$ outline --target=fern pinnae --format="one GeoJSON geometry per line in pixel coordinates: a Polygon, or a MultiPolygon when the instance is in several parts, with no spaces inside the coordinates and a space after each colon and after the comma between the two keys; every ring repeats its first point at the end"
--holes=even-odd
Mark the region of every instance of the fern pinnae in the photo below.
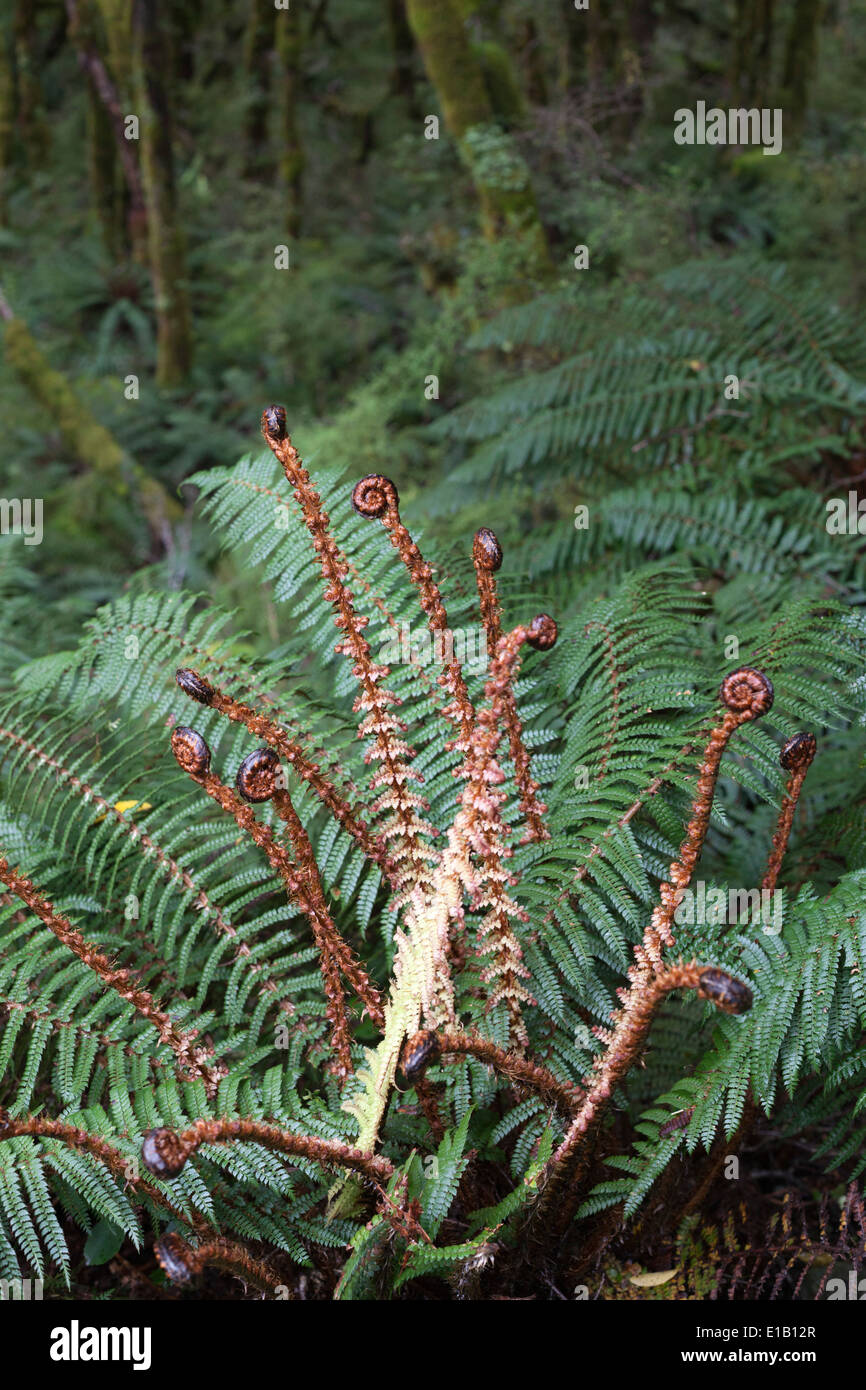
{"type": "Polygon", "coordinates": [[[191,1079],[201,1077],[212,1095],[215,1091],[221,1071],[209,1062],[207,1049],[195,1044],[196,1033],[185,1033],[177,1028],[167,1013],[158,1007],[149,992],[132,984],[129,969],[114,967],[105,955],[94,947],[53,905],[28,878],[9,866],[5,859],[0,858],[0,881],[37,916],[59,941],[71,951],[106,985],[132,1006],[156,1031],[162,1043],[171,1049],[183,1074],[191,1079]]]}
{"type": "MultiPolygon", "coordinates": [[[[180,727],[172,732],[171,747],[177,762],[264,852],[272,867],[282,880],[291,899],[297,902],[310,923],[317,944],[333,1033],[333,1042],[339,1074],[345,1076],[351,1072],[350,1033],[344,998],[339,980],[340,972],[349,976],[372,1016],[381,1020],[382,1016],[378,992],[335,928],[323,896],[317,870],[311,869],[312,851],[300,824],[295,818],[293,830],[303,857],[296,863],[276,841],[272,831],[258,822],[248,801],[225,785],[210,768],[210,750],[203,738],[192,729],[180,727]]],[[[291,805],[287,793],[283,793],[284,812],[291,805]]]]}
{"type": "Polygon", "coordinates": [[[182,668],[177,671],[175,679],[179,687],[194,700],[216,710],[231,720],[242,724],[258,738],[265,740],[294,771],[303,782],[309,784],[318,798],[359,845],[368,859],[379,864],[388,874],[394,873],[382,844],[374,839],[358,810],[350,805],[338,792],[333,783],[321,773],[317,764],[309,761],[300,745],[291,739],[267,716],[238,701],[201,677],[192,669],[182,668]]]}
{"type": "Polygon", "coordinates": [[[286,417],[283,407],[271,407],[263,413],[263,433],[292,486],[314,546],[326,582],[324,596],[334,609],[334,622],[344,635],[335,648],[353,661],[352,673],[362,688],[353,708],[365,716],[359,728],[359,737],[375,736],[366,758],[379,764],[371,785],[386,788],[373,807],[374,811],[388,810],[389,816],[380,833],[397,865],[398,902],[404,902],[416,884],[429,886],[432,881],[428,866],[437,859],[425,838],[433,828],[418,817],[418,811],[427,805],[423,798],[409,791],[407,783],[419,777],[411,767],[412,751],[400,735],[406,727],[390,710],[397,701],[392,692],[382,689],[380,682],[390,674],[386,666],[374,663],[364,632],[369,620],[356,612],[350,590],[344,581],[349,567],[331,533],[329,519],[286,430],[286,417]]]}
{"type": "MultiPolygon", "coordinates": [[[[417,544],[401,521],[397,489],[391,480],[380,474],[369,474],[356,484],[352,494],[352,505],[359,514],[368,518],[379,518],[388,533],[391,541],[418,592],[421,606],[432,634],[449,634],[447,613],[431,567],[424,559],[417,544]]],[[[454,654],[453,640],[439,680],[451,697],[451,702],[442,712],[459,728],[461,743],[465,746],[474,724],[475,712],[468,693],[460,662],[454,654]]]]}
{"type": "MultiPolygon", "coordinates": [[[[520,795],[520,809],[527,823],[524,840],[537,841],[550,838],[542,817],[547,808],[538,798],[539,785],[532,777],[529,757],[526,750],[513,686],[510,682],[502,696],[503,710],[515,778],[520,795]]],[[[487,640],[489,658],[495,657],[502,633],[500,608],[495,575],[503,562],[503,552],[495,533],[485,526],[474,534],[472,555],[475,571],[481,617],[487,640]]]]}

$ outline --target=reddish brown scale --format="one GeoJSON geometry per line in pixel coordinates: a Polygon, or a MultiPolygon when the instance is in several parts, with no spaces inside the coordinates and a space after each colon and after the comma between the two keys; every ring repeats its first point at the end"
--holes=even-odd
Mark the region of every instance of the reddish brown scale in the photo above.
{"type": "MultiPolygon", "coordinates": [[[[539,841],[549,837],[543,818],[546,807],[538,798],[539,784],[532,778],[530,758],[524,743],[521,723],[510,682],[502,694],[502,713],[509,740],[509,747],[514,767],[514,776],[520,796],[520,808],[527,825],[522,841],[539,841]]],[[[495,575],[503,561],[503,551],[495,534],[490,528],[482,527],[476,532],[473,543],[473,556],[482,622],[486,633],[489,659],[494,661],[502,634],[500,610],[495,575]]]]}
{"type": "Polygon", "coordinates": [[[704,998],[712,1002],[722,1011],[734,1015],[742,1014],[751,1009],[753,1001],[752,990],[743,982],[717,967],[708,967],[700,972],[698,993],[704,998]]]}
{"type": "Polygon", "coordinates": [[[403,1052],[401,1067],[402,1074],[406,1082],[411,1084],[422,1075],[425,1069],[440,1058],[440,1044],[436,1033],[431,1030],[422,1030],[408,1039],[403,1052]]]}
{"type": "Polygon", "coordinates": [[[490,528],[482,527],[475,534],[473,542],[473,561],[476,567],[489,572],[495,572],[499,570],[503,562],[503,551],[496,535],[490,528]]]}
{"type": "Polygon", "coordinates": [[[193,1283],[199,1271],[195,1254],[191,1247],[176,1233],[167,1233],[154,1246],[157,1261],[167,1276],[174,1284],[189,1285],[193,1283]]]}
{"type": "Polygon", "coordinates": [[[166,1127],[148,1130],[144,1137],[142,1147],[142,1160],[146,1168],[153,1176],[163,1179],[172,1179],[178,1176],[184,1167],[190,1151],[189,1146],[172,1130],[166,1127]]]}
{"type": "MultiPolygon", "coordinates": [[[[392,481],[380,474],[369,474],[357,483],[352,494],[352,505],[357,512],[367,518],[380,519],[390,535],[391,543],[397,551],[419,595],[421,605],[432,633],[449,631],[447,613],[431,567],[424,559],[418,546],[400,519],[398,491],[392,481]]],[[[474,711],[469,698],[459,661],[452,655],[438,681],[450,692],[452,703],[445,712],[461,729],[462,736],[467,739],[474,720],[474,711]]]]}
{"type": "Polygon", "coordinates": [[[567,1114],[577,1113],[582,1096],[580,1089],[556,1077],[542,1065],[514,1052],[507,1052],[489,1039],[459,1030],[446,1029],[438,1033],[441,1054],[470,1055],[492,1067],[514,1085],[530,1088],[547,1103],[551,1102],[567,1114]]]}
{"type": "Polygon", "coordinates": [[[214,697],[215,692],[213,687],[194,670],[187,668],[181,668],[176,671],[175,678],[176,682],[180,688],[187,696],[204,705],[210,705],[214,697]]]}
{"type": "Polygon", "coordinates": [[[211,756],[209,747],[202,736],[189,727],[179,726],[171,732],[171,746],[173,754],[181,769],[192,777],[200,779],[207,775],[210,769],[211,756]]]}
{"type": "Polygon", "coordinates": [[[764,877],[761,886],[762,891],[774,891],[787,849],[799,798],[807,773],[816,753],[817,741],[812,733],[803,731],[796,734],[785,743],[780,752],[780,764],[789,774],[764,877]]]}
{"type": "Polygon", "coordinates": [[[814,758],[817,748],[817,743],[814,734],[807,732],[799,732],[786,742],[780,752],[780,763],[783,769],[793,772],[806,771],[814,758]]]}
{"type": "Polygon", "coordinates": [[[270,405],[263,413],[263,429],[269,437],[279,441],[285,439],[287,428],[287,417],[285,408],[278,405],[270,405]]]}
{"type": "Polygon", "coordinates": [[[197,1121],[180,1134],[166,1128],[149,1131],[145,1136],[142,1152],[145,1165],[155,1176],[166,1178],[177,1176],[186,1160],[202,1144],[244,1141],[259,1144],[290,1157],[302,1156],[328,1167],[343,1167],[360,1173],[374,1182],[388,1182],[394,1175],[394,1165],[383,1155],[363,1152],[341,1142],[287,1131],[257,1120],[244,1118],[223,1118],[197,1121]]]}
{"type": "Polygon", "coordinates": [[[399,504],[399,496],[395,485],[391,480],[380,474],[368,474],[354,486],[351,498],[352,505],[355,511],[366,518],[381,518],[392,508],[396,509],[399,504]]]}
{"type": "Polygon", "coordinates": [[[208,1051],[195,1043],[196,1032],[184,1032],[177,1028],[168,1014],[156,1004],[154,997],[146,990],[134,987],[129,969],[116,967],[108,957],[82,935],[64,915],[60,914],[34,883],[9,865],[5,859],[0,858],[0,881],[35,914],[63,945],[74,953],[82,963],[125,1002],[131,1004],[157,1031],[162,1042],[172,1049],[182,1072],[189,1080],[198,1077],[204,1081],[209,1095],[214,1093],[218,1083],[218,1069],[212,1069],[207,1061],[208,1051]]]}
{"type": "Polygon", "coordinates": [[[766,675],[752,668],[743,667],[728,675],[722,683],[719,693],[720,699],[730,711],[746,719],[755,719],[767,713],[772,706],[774,698],[773,685],[766,675]]]}
{"type": "Polygon", "coordinates": [[[195,688],[204,687],[209,691],[209,699],[205,702],[234,722],[243,723],[257,738],[266,740],[282,760],[288,763],[302,780],[307,782],[326,807],[361,846],[368,857],[381,866],[388,877],[393,879],[395,871],[383,843],[374,837],[358,812],[323,774],[318,763],[311,762],[301,745],[290,738],[287,731],[266,716],[228,695],[217,687],[208,685],[195,671],[187,670],[177,674],[190,679],[185,683],[178,682],[187,690],[187,684],[193,683],[195,688]]]}
{"type": "Polygon", "coordinates": [[[668,1137],[669,1135],[687,1127],[692,1117],[695,1107],[691,1106],[674,1115],[660,1126],[658,1133],[660,1138],[668,1137]]]}
{"type": "Polygon", "coordinates": [[[280,758],[270,746],[256,750],[248,755],[240,765],[236,778],[237,790],[247,802],[260,803],[269,800],[278,788],[281,769],[280,758]]]}
{"type": "Polygon", "coordinates": [[[353,709],[364,714],[357,735],[364,739],[373,736],[364,760],[378,764],[371,782],[375,790],[383,789],[373,811],[388,810],[389,816],[380,837],[395,868],[393,879],[399,902],[405,902],[416,887],[427,889],[433,885],[429,866],[436,858],[427,838],[432,829],[417,813],[427,805],[410,785],[423,779],[410,765],[413,753],[402,737],[406,725],[394,714],[393,707],[399,703],[397,696],[381,684],[389,669],[374,660],[364,632],[369,619],[355,610],[353,594],[345,581],[350,565],[330,532],[330,519],[304,465],[289,436],[278,440],[270,431],[266,412],[263,418],[263,434],[284,471],[313,542],[325,583],[324,596],[333,609],[335,624],[341,635],[335,649],[352,661],[352,672],[360,687],[353,709]]]}
{"type": "Polygon", "coordinates": [[[547,614],[540,614],[535,617],[528,626],[526,638],[527,643],[536,650],[546,651],[552,648],[557,640],[558,630],[555,620],[547,614]]]}
{"type": "Polygon", "coordinates": [[[272,866],[283,880],[289,894],[308,918],[320,953],[323,982],[328,1001],[326,1012],[332,1026],[332,1041],[341,1077],[352,1071],[349,1024],[339,978],[341,971],[377,1026],[383,1026],[384,1015],[381,997],[365,969],[336,929],[325,901],[314,853],[286,790],[273,790],[281,819],[287,824],[297,859],[296,864],[283,847],[276,843],[272,831],[258,822],[249,804],[211,772],[196,778],[207,793],[265,853],[272,866]]]}

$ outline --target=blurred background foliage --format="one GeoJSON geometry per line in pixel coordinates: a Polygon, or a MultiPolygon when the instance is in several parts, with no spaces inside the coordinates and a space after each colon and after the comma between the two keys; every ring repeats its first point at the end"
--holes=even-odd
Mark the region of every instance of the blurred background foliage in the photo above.
{"type": "MultiPolygon", "coordinates": [[[[3,495],[44,497],[46,541],[39,547],[0,537],[3,664],[70,644],[84,616],[131,584],[206,591],[262,630],[260,577],[219,553],[185,479],[258,450],[257,421],[264,403],[284,401],[295,442],[312,465],[390,473],[400,488],[407,523],[461,549],[480,522],[498,529],[515,570],[555,596],[589,579],[600,591],[634,562],[685,550],[710,574],[725,551],[725,570],[789,585],[801,572],[784,561],[812,545],[828,555],[817,581],[859,600],[857,570],[826,548],[824,498],[861,487],[865,351],[862,343],[866,2],[731,2],[708,10],[675,0],[614,0],[581,12],[568,0],[293,0],[288,10],[263,0],[9,0],[0,27],[0,457],[3,495]],[[675,145],[673,112],[698,102],[783,108],[783,153],[770,159],[754,148],[675,145]],[[739,552],[717,510],[730,503],[739,552]],[[740,377],[740,399],[724,399],[725,376],[740,377]],[[573,527],[578,505],[590,507],[588,531],[573,527]],[[574,267],[579,245],[588,247],[589,269],[574,267]]],[[[266,649],[280,633],[281,614],[262,635],[266,649]]]]}

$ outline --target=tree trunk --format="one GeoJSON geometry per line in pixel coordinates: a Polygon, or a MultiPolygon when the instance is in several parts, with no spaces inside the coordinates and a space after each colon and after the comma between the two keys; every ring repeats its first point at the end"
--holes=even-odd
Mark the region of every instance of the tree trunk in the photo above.
{"type": "MultiPolygon", "coordinates": [[[[244,39],[244,53],[243,66],[247,99],[244,126],[245,158],[244,175],[250,178],[268,178],[273,161],[268,145],[268,121],[271,99],[271,76],[277,14],[273,0],[249,0],[249,14],[244,39]]],[[[289,20],[296,25],[296,6],[292,6],[289,11],[281,11],[279,18],[282,23],[289,20]]]]}
{"type": "Polygon", "coordinates": [[[411,119],[418,120],[420,113],[417,102],[414,72],[414,61],[415,45],[406,12],[406,0],[386,0],[387,17],[391,41],[392,59],[391,92],[404,98],[407,112],[411,119]]]}
{"type": "Polygon", "coordinates": [[[463,21],[452,0],[407,0],[407,15],[447,125],[471,173],[480,202],[484,233],[491,240],[506,234],[519,236],[536,271],[550,269],[549,255],[527,169],[511,137],[496,125],[481,63],[472,48],[463,21]]]}
{"type": "Polygon", "coordinates": [[[519,41],[521,60],[525,76],[525,83],[528,100],[532,105],[544,107],[548,105],[548,93],[542,41],[535,19],[531,16],[524,20],[519,41]]]}
{"type": "Polygon", "coordinates": [[[281,11],[278,16],[276,41],[283,73],[282,133],[280,165],[286,200],[286,227],[289,238],[298,238],[301,229],[303,172],[305,161],[298,123],[298,109],[300,90],[300,70],[302,47],[302,34],[298,9],[294,5],[287,11],[281,11]]]}
{"type": "MultiPolygon", "coordinates": [[[[90,140],[90,175],[96,210],[109,254],[115,261],[127,252],[143,265],[147,262],[147,217],[136,143],[126,139],[123,108],[117,82],[110,72],[102,52],[105,42],[101,33],[100,12],[89,0],[65,0],[69,37],[76,50],[80,67],[87,78],[89,92],[88,125],[90,140]],[[123,172],[125,187],[118,180],[118,163],[123,172]],[[127,235],[124,240],[124,221],[127,235]]],[[[127,59],[123,54],[119,61],[124,68],[127,59]]]]}
{"type": "Polygon", "coordinates": [[[4,28],[0,28],[0,226],[7,226],[7,207],[14,146],[15,97],[11,39],[4,28]]]}
{"type": "Polygon", "coordinates": [[[769,104],[768,95],[771,88],[771,67],[775,0],[736,0],[734,34],[734,45],[731,86],[734,100],[739,106],[762,107],[769,104]]]}
{"type": "Polygon", "coordinates": [[[110,260],[114,265],[123,259],[126,249],[124,245],[124,189],[118,182],[115,142],[110,119],[95,89],[89,84],[87,117],[89,174],[93,207],[102,232],[103,241],[110,260]]]}
{"type": "Polygon", "coordinates": [[[137,109],[140,120],[141,163],[147,212],[149,259],[157,315],[157,386],[170,389],[182,385],[189,373],[193,356],[183,240],[177,212],[174,167],[172,111],[168,83],[169,53],[165,38],[164,0],[135,0],[133,11],[133,46],[137,109]]]}
{"type": "Polygon", "coordinates": [[[609,3],[602,5],[591,5],[587,13],[579,12],[578,17],[587,25],[587,68],[590,87],[597,92],[612,85],[618,75],[620,54],[620,29],[616,7],[609,3]]]}
{"type": "Polygon", "coordinates": [[[560,73],[559,82],[562,89],[566,91],[582,88],[586,82],[588,46],[588,12],[575,10],[573,0],[560,0],[560,8],[562,19],[562,27],[564,41],[561,46],[559,68],[560,73]]]}
{"type": "Polygon", "coordinates": [[[14,47],[17,82],[17,123],[21,138],[32,161],[37,164],[45,157],[50,143],[50,130],[42,115],[43,97],[39,75],[39,62],[36,37],[37,0],[15,0],[14,20],[14,47]]]}
{"type": "Polygon", "coordinates": [[[786,40],[782,86],[782,105],[784,109],[786,128],[795,139],[801,133],[807,111],[809,87],[816,63],[819,25],[822,17],[823,5],[817,0],[795,0],[794,7],[786,40]]]}
{"type": "Polygon", "coordinates": [[[14,314],[0,293],[0,320],[4,328],[4,354],[6,363],[17,375],[38,405],[47,430],[57,429],[65,446],[88,470],[87,486],[94,506],[99,504],[101,491],[118,497],[133,492],[141,511],[153,534],[165,543],[170,523],[181,515],[180,504],[168,495],[160,483],[129,458],[113,435],[98,421],[76,394],[68,379],[51,366],[23,321],[14,314]]]}

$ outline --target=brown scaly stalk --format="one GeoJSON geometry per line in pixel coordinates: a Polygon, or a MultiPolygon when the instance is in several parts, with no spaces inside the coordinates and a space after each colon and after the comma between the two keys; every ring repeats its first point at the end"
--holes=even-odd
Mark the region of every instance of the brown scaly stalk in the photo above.
{"type": "MultiPolygon", "coordinates": [[[[352,495],[352,506],[359,515],[381,520],[417,591],[432,634],[450,634],[447,613],[431,567],[424,559],[417,544],[401,521],[397,489],[391,480],[380,474],[368,474],[355,485],[352,495]]],[[[474,722],[475,714],[464,679],[460,662],[454,655],[452,651],[439,678],[439,683],[449,694],[452,702],[442,711],[460,731],[461,743],[465,747],[474,722]]]]}
{"type": "MultiPolygon", "coordinates": [[[[113,818],[127,836],[152,857],[153,861],[180,893],[188,892],[194,895],[194,908],[213,921],[216,931],[235,941],[238,936],[237,930],[191,874],[185,869],[148,833],[142,823],[128,817],[90,785],[37,745],[8,729],[0,727],[0,738],[9,741],[31,760],[48,768],[77,795],[100,811],[101,815],[113,818]]],[[[274,981],[266,976],[264,966],[254,962],[250,972],[261,977],[260,990],[275,996],[275,1006],[285,1011],[291,1006],[276,1000],[277,987],[274,981]]],[[[252,953],[247,941],[236,941],[235,955],[248,958],[252,953]]]]}
{"type": "Polygon", "coordinates": [[[489,1010],[504,1001],[509,1012],[511,1035],[518,1045],[525,1046],[528,1040],[520,1004],[536,1002],[521,981],[529,977],[518,939],[511,928],[511,918],[526,922],[527,916],[506,890],[514,881],[503,865],[512,852],[503,842],[505,831],[499,810],[506,794],[499,789],[506,778],[496,758],[505,718],[505,708],[519,664],[520,648],[525,642],[539,650],[548,650],[556,642],[557,630],[554,620],[547,615],[538,615],[529,626],[521,626],[500,637],[485,687],[485,703],[478,713],[463,767],[457,773],[468,783],[459,797],[468,844],[482,862],[482,873],[466,883],[474,908],[488,908],[477,930],[491,960],[481,973],[482,982],[493,986],[486,1003],[489,1010]]]}
{"type": "Polygon", "coordinates": [[[149,1172],[157,1178],[169,1180],[178,1176],[189,1158],[201,1144],[214,1144],[237,1140],[257,1143],[270,1150],[291,1157],[302,1157],[331,1169],[346,1169],[355,1172],[376,1185],[387,1184],[395,1171],[391,1163],[385,1156],[367,1154],[338,1141],[323,1139],[317,1136],[300,1135],[254,1119],[200,1119],[187,1129],[179,1132],[166,1127],[151,1130],[145,1136],[142,1148],[142,1161],[149,1172]]]}
{"type": "MultiPolygon", "coordinates": [[[[522,952],[509,924],[509,916],[524,916],[505,892],[506,876],[501,862],[506,855],[501,843],[502,828],[497,809],[490,827],[493,838],[478,838],[474,847],[482,866],[474,905],[491,909],[479,928],[480,937],[491,937],[493,959],[482,975],[483,983],[497,982],[488,1007],[492,1007],[502,999],[507,1000],[515,1041],[523,1045],[529,1041],[520,1013],[520,1002],[535,1002],[520,981],[530,975],[522,963],[522,952]]],[[[391,480],[380,474],[369,474],[354,486],[351,505],[362,516],[381,520],[417,591],[432,634],[449,634],[448,616],[432,571],[400,517],[398,491],[391,480]]],[[[504,719],[508,731],[525,812],[529,803],[536,820],[541,814],[533,796],[538,787],[529,777],[529,760],[523,746],[510,677],[496,688],[496,719],[504,719]]],[[[461,666],[452,651],[439,680],[452,699],[443,712],[459,730],[458,744],[468,761],[476,714],[468,694],[461,666]]],[[[475,544],[472,552],[477,565],[482,550],[489,559],[498,544],[491,531],[492,545],[475,544]]],[[[490,764],[488,782],[501,775],[498,765],[490,764]]],[[[497,613],[497,643],[501,636],[497,613]]],[[[487,797],[493,809],[494,803],[488,790],[487,797]]],[[[516,656],[509,658],[508,672],[516,656]]],[[[487,572],[495,587],[492,570],[487,572]]]]}
{"type": "Polygon", "coordinates": [[[366,857],[380,866],[387,875],[393,876],[393,866],[388,859],[385,845],[374,837],[359,811],[348,803],[337,791],[334,785],[321,771],[319,764],[310,761],[299,744],[291,739],[284,730],[266,716],[230,696],[189,668],[181,668],[176,673],[176,682],[183,692],[195,701],[218,711],[234,722],[242,723],[250,732],[273,748],[281,760],[291,766],[299,778],[308,784],[319,799],[362,849],[366,857]]]}
{"type": "Polygon", "coordinates": [[[330,520],[286,429],[286,411],[280,406],[270,406],[262,414],[262,432],[291,485],[313,543],[325,582],[324,596],[334,609],[334,623],[344,635],[334,648],[353,660],[353,673],[361,688],[353,709],[364,714],[357,736],[363,739],[373,738],[364,760],[380,764],[371,781],[372,789],[386,788],[371,808],[374,813],[389,812],[380,834],[397,866],[397,906],[408,900],[416,886],[428,890],[432,885],[431,865],[438,859],[428,840],[436,829],[417,814],[427,806],[424,798],[409,790],[409,783],[422,781],[419,773],[410,766],[413,751],[403,738],[406,726],[391,710],[399,702],[397,696],[380,685],[389,673],[389,667],[374,662],[364,632],[369,620],[355,611],[352,593],[345,581],[350,567],[330,532],[330,520]]]}
{"type": "Polygon", "coordinates": [[[667,966],[643,976],[639,970],[630,971],[631,986],[625,995],[614,1030],[607,1035],[607,1045],[594,1080],[588,1078],[588,1090],[562,1143],[552,1156],[540,1180],[540,1196],[530,1216],[531,1227],[541,1231],[546,1240],[563,1235],[582,1197],[582,1184],[592,1159],[592,1145],[601,1120],[614,1092],[641,1058],[653,1019],[667,995],[676,990],[691,989],[725,1013],[739,1015],[752,1008],[752,992],[744,982],[716,967],[701,967],[694,961],[667,966]]]}
{"type": "Polygon", "coordinates": [[[787,782],[765,874],[761,886],[763,890],[774,891],[783,859],[786,852],[799,796],[807,773],[816,753],[817,745],[815,736],[808,732],[799,732],[786,742],[780,752],[780,762],[782,767],[791,774],[787,782]]]}
{"type": "Polygon", "coordinates": [[[270,829],[258,822],[251,806],[210,771],[210,751],[204,739],[194,730],[179,726],[172,732],[171,747],[177,762],[265,853],[272,867],[282,879],[288,894],[309,920],[320,955],[320,962],[338,1074],[345,1078],[352,1070],[350,1045],[351,1037],[340,980],[342,971],[378,1026],[382,1025],[383,1013],[379,993],[338,932],[327,910],[318,903],[306,866],[296,865],[286,851],[277,844],[270,829]]]}
{"type": "Polygon", "coordinates": [[[195,1219],[191,1222],[190,1217],[168,1200],[161,1190],[144,1178],[130,1176],[130,1157],[99,1136],[70,1123],[43,1116],[25,1116],[11,1119],[5,1110],[0,1109],[0,1142],[21,1136],[54,1139],[100,1160],[115,1177],[150,1199],[173,1216],[187,1224],[196,1224],[195,1219]]]}
{"type": "MultiPolygon", "coordinates": [[[[530,758],[523,741],[521,722],[518,713],[513,689],[510,684],[503,696],[503,712],[520,800],[521,811],[528,824],[522,843],[549,839],[549,833],[542,818],[548,807],[538,799],[539,784],[531,777],[530,758]]],[[[502,634],[500,609],[495,574],[502,566],[503,552],[495,534],[490,528],[480,528],[476,533],[473,542],[473,556],[482,620],[487,636],[489,658],[494,656],[502,634]]]]}
{"type": "Polygon", "coordinates": [[[264,1261],[256,1259],[242,1244],[219,1237],[205,1241],[194,1248],[176,1233],[170,1232],[163,1235],[155,1244],[154,1251],[159,1264],[172,1283],[182,1286],[194,1285],[208,1265],[219,1268],[267,1295],[276,1296],[278,1289],[287,1289],[264,1261]]]}
{"type": "Polygon", "coordinates": [[[643,949],[653,964],[660,964],[662,946],[673,946],[672,923],[683,892],[690,881],[707,833],[714,794],[722,757],[731,735],[743,724],[762,716],[771,708],[773,701],[773,683],[762,673],[746,666],[730,674],[722,683],[719,696],[726,709],[721,722],[712,730],[698,777],[697,794],[678,861],[672,864],[669,872],[670,882],[660,885],[661,903],[655,910],[644,940],[643,949]]]}
{"type": "Polygon", "coordinates": [[[343,939],[339,935],[331,919],[312,845],[287,791],[281,780],[284,775],[276,751],[267,747],[255,750],[244,759],[238,770],[236,784],[239,793],[245,801],[256,804],[270,800],[280,818],[286,826],[294,854],[297,871],[305,881],[308,895],[319,921],[330,923],[329,947],[351,987],[364,1002],[373,1022],[381,1029],[384,1021],[382,997],[343,939]]]}
{"type": "Polygon", "coordinates": [[[448,958],[452,935],[464,921],[464,896],[468,893],[476,906],[491,906],[482,926],[491,935],[495,952],[491,977],[496,979],[493,1001],[506,1000],[512,1020],[519,1019],[519,992],[524,971],[519,943],[510,928],[509,917],[522,915],[504,889],[510,878],[500,864],[506,853],[501,844],[502,823],[498,812],[502,794],[492,789],[505,779],[495,760],[502,724],[499,693],[507,685],[523,641],[541,650],[553,645],[557,627],[551,618],[543,615],[503,637],[486,686],[491,706],[478,713],[462,768],[456,772],[466,780],[437,870],[435,887],[426,894],[417,889],[408,906],[403,927],[394,932],[397,949],[383,1041],[370,1057],[365,1089],[352,1099],[352,1110],[359,1122],[359,1147],[371,1152],[375,1145],[405,1040],[420,1028],[452,1027],[455,1022],[454,984],[448,958]],[[497,876],[482,883],[473,855],[488,863],[497,862],[497,876]]]}
{"type": "MultiPolygon", "coordinates": [[[[576,1209],[601,1119],[617,1086],[640,1059],[648,1028],[662,999],[672,988],[689,987],[706,994],[707,982],[719,986],[713,1001],[725,1008],[721,992],[725,973],[711,969],[709,976],[681,974],[697,967],[665,967],[661,957],[662,948],[675,946],[672,930],[674,915],[693,874],[707,832],[715,788],[725,747],[736,728],[765,714],[773,704],[773,686],[766,676],[751,668],[740,668],[724,679],[719,694],[726,713],[712,730],[698,777],[696,797],[678,860],[670,866],[669,881],[660,886],[661,903],[654,911],[628,972],[628,988],[618,991],[622,1004],[612,1018],[613,1028],[595,1030],[605,1045],[585,1083],[587,1095],[564,1139],[548,1163],[540,1183],[541,1191],[530,1221],[549,1239],[558,1237],[566,1229],[576,1209]]],[[[731,999],[749,1008],[752,998],[746,986],[733,981],[731,999]]]]}
{"type": "Polygon", "coordinates": [[[131,1003],[138,1014],[156,1030],[161,1042],[173,1051],[183,1078],[188,1080],[201,1079],[209,1096],[215,1095],[219,1080],[225,1069],[209,1063],[207,1049],[195,1045],[196,1031],[184,1032],[174,1024],[168,1014],[159,1008],[148,991],[132,986],[129,969],[116,967],[65,918],[29,879],[0,858],[0,881],[39,918],[61,943],[74,953],[104,984],[126,1002],[131,1003]]]}
{"type": "Polygon", "coordinates": [[[526,1088],[538,1095],[545,1103],[554,1105],[567,1115],[576,1116],[584,1096],[580,1089],[556,1077],[544,1066],[517,1053],[505,1051],[492,1041],[477,1034],[455,1029],[443,1029],[438,1031],[422,1030],[406,1041],[401,1066],[403,1078],[417,1089],[428,1066],[446,1056],[471,1056],[491,1067],[515,1086],[526,1088]]]}

